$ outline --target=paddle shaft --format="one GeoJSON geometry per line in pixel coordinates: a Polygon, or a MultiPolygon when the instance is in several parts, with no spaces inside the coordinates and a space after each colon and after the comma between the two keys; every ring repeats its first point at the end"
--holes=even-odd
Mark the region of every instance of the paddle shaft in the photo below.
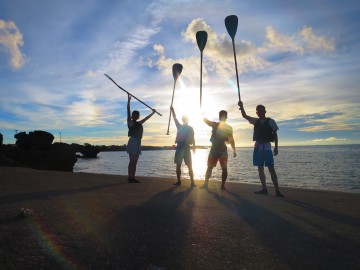
{"type": "Polygon", "coordinates": [[[200,110],[202,107],[202,67],[203,57],[203,53],[201,50],[201,57],[200,72],[200,110]]]}
{"type": "MultiPolygon", "coordinates": [[[[173,106],[174,94],[175,90],[176,80],[174,80],[173,90],[171,103],[171,107],[173,106]]],[[[167,135],[169,135],[170,122],[171,120],[172,111],[170,109],[169,119],[168,124],[167,135]]]]}
{"type": "Polygon", "coordinates": [[[241,101],[240,92],[239,80],[238,76],[238,72],[237,63],[236,54],[235,45],[234,38],[232,38],[233,51],[234,55],[235,64],[236,74],[237,83],[238,93],[239,101],[241,101]]]}
{"type": "MultiPolygon", "coordinates": [[[[137,100],[144,105],[152,110],[154,110],[154,109],[139,99],[123,88],[116,83],[111,77],[106,74],[104,74],[107,78],[111,80],[116,86],[125,92],[129,95],[136,99],[137,100]]],[[[156,113],[161,116],[162,116],[162,115],[155,110],[155,114],[156,113]]]]}

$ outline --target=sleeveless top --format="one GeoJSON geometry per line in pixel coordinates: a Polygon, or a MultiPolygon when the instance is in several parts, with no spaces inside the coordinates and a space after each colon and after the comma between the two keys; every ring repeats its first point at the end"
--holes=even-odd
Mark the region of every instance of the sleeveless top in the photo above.
{"type": "Polygon", "coordinates": [[[129,132],[128,130],[128,137],[137,138],[135,139],[141,140],[142,138],[143,132],[143,128],[142,124],[136,121],[132,120],[128,123],[129,132]]]}

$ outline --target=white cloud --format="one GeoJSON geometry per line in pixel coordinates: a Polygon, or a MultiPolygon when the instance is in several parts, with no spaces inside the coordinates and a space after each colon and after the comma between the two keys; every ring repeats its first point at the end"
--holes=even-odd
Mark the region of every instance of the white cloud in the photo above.
{"type": "Polygon", "coordinates": [[[267,42],[266,46],[270,48],[282,51],[290,52],[294,52],[299,54],[303,54],[307,51],[331,51],[335,50],[335,44],[333,39],[315,35],[311,27],[304,27],[298,32],[291,35],[283,35],[277,32],[271,25],[266,28],[266,34],[267,42]]]}
{"type": "MultiPolygon", "coordinates": [[[[223,79],[233,78],[234,74],[234,62],[231,38],[225,34],[219,35],[201,18],[198,18],[191,21],[185,30],[182,34],[184,41],[192,43],[195,51],[198,51],[198,56],[190,56],[186,58],[178,59],[167,58],[165,55],[165,50],[163,45],[159,44],[154,45],[154,49],[158,55],[158,61],[147,60],[150,66],[155,65],[166,74],[170,72],[172,64],[179,62],[187,67],[182,76],[194,82],[198,80],[199,72],[199,60],[200,52],[197,46],[196,35],[197,31],[206,31],[208,35],[207,43],[203,52],[203,79],[205,84],[208,77],[207,75],[211,73],[223,79]]],[[[268,63],[264,60],[257,57],[258,49],[249,41],[242,41],[236,43],[236,48],[239,74],[248,69],[255,70],[264,68],[268,63]]]]}
{"type": "Polygon", "coordinates": [[[335,45],[333,39],[327,39],[326,37],[320,36],[320,37],[315,35],[311,27],[305,27],[299,32],[302,37],[305,44],[308,49],[316,51],[331,51],[335,50],[335,45]]]}
{"type": "Polygon", "coordinates": [[[330,138],[320,139],[314,139],[313,142],[328,142],[343,141],[347,141],[347,139],[345,138],[330,137],[328,137],[330,138]]]}
{"type": "Polygon", "coordinates": [[[299,53],[303,53],[304,49],[295,41],[293,37],[288,36],[279,34],[275,30],[272,26],[268,26],[266,29],[266,36],[268,43],[267,45],[271,48],[277,49],[283,51],[293,51],[299,53]]]}
{"type": "Polygon", "coordinates": [[[24,45],[24,41],[22,35],[17,27],[14,22],[11,21],[7,22],[0,19],[0,48],[4,49],[10,56],[10,64],[13,69],[19,69],[24,66],[27,61],[26,57],[21,51],[19,47],[24,45]]]}

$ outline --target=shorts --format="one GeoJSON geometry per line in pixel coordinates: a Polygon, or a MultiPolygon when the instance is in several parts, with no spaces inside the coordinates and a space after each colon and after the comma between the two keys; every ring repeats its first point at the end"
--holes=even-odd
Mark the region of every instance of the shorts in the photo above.
{"type": "Polygon", "coordinates": [[[192,158],[190,149],[177,149],[175,153],[174,162],[175,163],[178,165],[181,165],[183,160],[184,160],[185,164],[188,166],[192,164],[192,158]]]}
{"type": "Polygon", "coordinates": [[[128,143],[126,147],[127,153],[131,154],[135,154],[140,155],[141,153],[141,147],[140,149],[141,144],[141,140],[135,139],[137,138],[130,137],[128,143]]]}
{"type": "Polygon", "coordinates": [[[211,148],[210,152],[208,157],[207,164],[209,167],[216,167],[218,160],[220,163],[221,167],[226,167],[227,165],[228,158],[228,154],[227,150],[223,151],[216,151],[215,149],[211,148]]]}
{"type": "Polygon", "coordinates": [[[270,144],[259,144],[255,145],[253,153],[253,165],[256,166],[264,166],[269,167],[274,166],[274,159],[270,144]]]}

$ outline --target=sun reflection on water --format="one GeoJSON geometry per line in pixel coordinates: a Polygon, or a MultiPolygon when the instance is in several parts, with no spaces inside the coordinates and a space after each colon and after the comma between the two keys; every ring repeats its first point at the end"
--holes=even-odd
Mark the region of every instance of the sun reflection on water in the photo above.
{"type": "MultiPolygon", "coordinates": [[[[205,177],[205,173],[207,166],[207,158],[209,149],[196,149],[195,153],[192,152],[192,163],[194,175],[194,179],[197,180],[203,180],[205,177]]],[[[188,178],[188,168],[183,163],[182,168],[182,175],[184,178],[188,178]]]]}

